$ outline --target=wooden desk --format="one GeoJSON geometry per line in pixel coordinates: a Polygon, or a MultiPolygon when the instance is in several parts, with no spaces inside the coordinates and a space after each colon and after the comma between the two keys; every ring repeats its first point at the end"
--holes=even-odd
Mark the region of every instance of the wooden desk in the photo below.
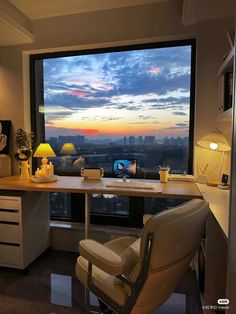
{"type": "MultiPolygon", "coordinates": [[[[165,184],[152,180],[142,180],[141,182],[150,182],[155,185],[155,189],[146,189],[107,187],[106,185],[118,179],[114,178],[103,178],[98,181],[87,180],[86,182],[82,177],[60,176],[56,182],[50,183],[36,183],[26,180],[22,180],[17,176],[11,176],[11,177],[0,178],[0,190],[10,190],[33,191],[58,192],[81,193],[85,193],[85,238],[88,238],[88,233],[90,221],[90,215],[89,196],[92,194],[106,194],[130,196],[152,197],[159,198],[176,198],[181,199],[202,198],[200,191],[194,183],[182,182],[169,182],[165,184]]],[[[141,181],[133,179],[134,182],[139,182],[141,181]]]]}

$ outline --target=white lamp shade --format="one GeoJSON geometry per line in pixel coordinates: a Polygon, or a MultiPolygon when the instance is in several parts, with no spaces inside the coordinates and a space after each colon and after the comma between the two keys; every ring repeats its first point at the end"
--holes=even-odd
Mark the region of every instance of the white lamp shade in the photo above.
{"type": "Polygon", "coordinates": [[[52,148],[51,148],[50,144],[46,143],[41,143],[38,147],[33,156],[34,157],[40,157],[44,158],[51,157],[56,157],[56,155],[52,148]]]}
{"type": "Polygon", "coordinates": [[[214,132],[209,133],[201,138],[198,142],[197,142],[200,147],[205,148],[210,150],[223,152],[228,151],[231,149],[229,144],[225,137],[221,132],[217,131],[212,131],[214,132]]]}
{"type": "Polygon", "coordinates": [[[76,155],[77,153],[77,151],[74,144],[72,143],[64,143],[61,149],[60,154],[63,155],[76,155]]]}

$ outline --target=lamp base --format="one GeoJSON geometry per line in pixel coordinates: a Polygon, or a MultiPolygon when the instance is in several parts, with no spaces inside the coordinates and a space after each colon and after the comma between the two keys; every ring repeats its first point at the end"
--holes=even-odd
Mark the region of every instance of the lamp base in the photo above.
{"type": "Polygon", "coordinates": [[[45,177],[40,177],[32,176],[31,179],[33,182],[40,183],[48,183],[57,181],[57,175],[51,175],[53,176],[45,177]]]}
{"type": "Polygon", "coordinates": [[[210,186],[217,187],[219,183],[219,182],[214,181],[211,181],[207,182],[207,185],[210,186]]]}

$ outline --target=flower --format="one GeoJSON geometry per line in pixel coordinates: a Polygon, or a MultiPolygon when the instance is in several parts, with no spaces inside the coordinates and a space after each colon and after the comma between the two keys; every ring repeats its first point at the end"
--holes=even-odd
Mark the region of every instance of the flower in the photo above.
{"type": "Polygon", "coordinates": [[[15,143],[18,148],[15,154],[15,157],[17,161],[25,161],[29,160],[32,155],[32,149],[31,149],[34,136],[32,132],[27,132],[23,129],[21,128],[16,131],[15,143]]]}

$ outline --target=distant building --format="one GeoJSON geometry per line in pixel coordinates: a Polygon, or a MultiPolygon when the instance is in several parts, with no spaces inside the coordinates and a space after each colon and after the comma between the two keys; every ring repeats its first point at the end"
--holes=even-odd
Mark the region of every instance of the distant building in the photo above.
{"type": "Polygon", "coordinates": [[[129,136],[129,145],[135,145],[135,137],[133,136],[129,136]]]}
{"type": "Polygon", "coordinates": [[[58,142],[61,144],[68,143],[72,143],[76,145],[77,146],[86,144],[85,143],[85,137],[82,135],[77,135],[75,136],[59,136],[58,138],[58,142]]]}
{"type": "Polygon", "coordinates": [[[169,138],[168,136],[163,138],[163,144],[168,145],[188,145],[189,137],[183,137],[185,138],[179,137],[173,137],[169,138]]]}
{"type": "Polygon", "coordinates": [[[155,144],[155,136],[145,136],[144,140],[144,144],[151,145],[155,144]]]}
{"type": "Polygon", "coordinates": [[[142,136],[138,136],[138,145],[142,145],[143,143],[143,137],[142,136]]]}

